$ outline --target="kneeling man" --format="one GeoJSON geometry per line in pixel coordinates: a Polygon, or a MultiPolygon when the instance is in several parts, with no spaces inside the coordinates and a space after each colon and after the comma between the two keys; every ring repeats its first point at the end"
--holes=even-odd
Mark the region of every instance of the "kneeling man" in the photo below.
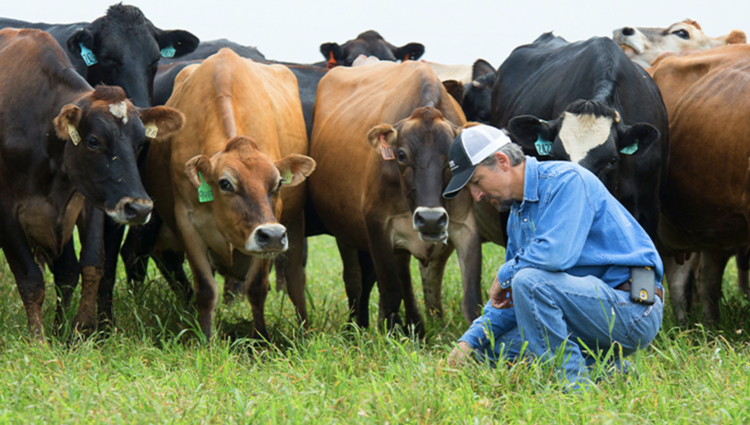
{"type": "Polygon", "coordinates": [[[462,363],[471,352],[490,361],[511,360],[519,356],[525,343],[524,353],[550,360],[559,349],[564,351],[560,378],[576,386],[588,380],[588,366],[593,365],[596,353],[584,352],[584,346],[604,353],[613,346],[618,361],[651,343],[661,325],[663,308],[662,263],[654,245],[648,235],[632,216],[608,191],[596,176],[577,164],[557,161],[539,162],[534,158],[524,156],[520,147],[512,143],[506,134],[493,127],[479,125],[462,130],[449,149],[452,178],[442,196],[452,198],[467,184],[475,201],[491,201],[500,211],[510,209],[507,231],[506,261],[497,271],[483,315],[475,320],[451,354],[450,360],[455,364],[462,363]]]}

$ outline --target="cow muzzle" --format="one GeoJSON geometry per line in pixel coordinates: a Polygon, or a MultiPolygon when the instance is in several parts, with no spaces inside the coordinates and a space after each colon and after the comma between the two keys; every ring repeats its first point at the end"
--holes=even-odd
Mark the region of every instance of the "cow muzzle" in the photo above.
{"type": "Polygon", "coordinates": [[[144,224],[149,221],[153,208],[153,204],[150,200],[144,199],[136,199],[129,197],[125,197],[118,202],[114,209],[106,209],[106,213],[115,221],[122,224],[135,225],[144,224]]]}
{"type": "Polygon", "coordinates": [[[286,228],[280,224],[266,224],[257,226],[253,231],[246,242],[245,249],[248,254],[258,257],[265,258],[272,258],[288,249],[288,242],[286,228]]]}
{"type": "Polygon", "coordinates": [[[448,231],[449,217],[447,211],[441,207],[436,208],[418,207],[413,214],[413,228],[418,232],[421,239],[426,242],[436,243],[445,241],[448,237],[448,231]]]}

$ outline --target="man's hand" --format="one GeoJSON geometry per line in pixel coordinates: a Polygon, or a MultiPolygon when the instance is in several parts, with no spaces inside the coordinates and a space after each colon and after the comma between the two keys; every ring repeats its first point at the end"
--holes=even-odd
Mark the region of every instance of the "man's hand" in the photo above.
{"type": "Polygon", "coordinates": [[[498,279],[496,275],[490,290],[490,296],[491,304],[494,308],[501,309],[506,309],[512,307],[513,303],[512,288],[503,289],[500,284],[498,279]]]}
{"type": "Polygon", "coordinates": [[[448,358],[448,365],[451,367],[457,367],[461,366],[466,362],[473,350],[466,341],[459,341],[458,346],[453,349],[448,358]]]}

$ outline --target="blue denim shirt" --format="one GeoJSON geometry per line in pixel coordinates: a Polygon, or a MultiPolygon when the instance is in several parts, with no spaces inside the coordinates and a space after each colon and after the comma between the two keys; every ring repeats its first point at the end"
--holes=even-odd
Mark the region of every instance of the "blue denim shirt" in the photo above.
{"type": "MultiPolygon", "coordinates": [[[[571,162],[551,161],[538,162],[535,158],[526,157],[523,201],[513,203],[507,227],[508,241],[505,261],[496,274],[502,287],[509,287],[515,274],[523,268],[530,267],[553,272],[563,272],[576,276],[594,275],[613,288],[630,279],[630,267],[647,266],[655,268],[656,287],[662,288],[663,264],[651,239],[630,213],[614,198],[596,176],[584,168],[571,162]]],[[[497,310],[488,302],[483,316],[477,318],[472,326],[460,340],[468,342],[474,348],[504,334],[516,326],[515,308],[497,310]]]]}

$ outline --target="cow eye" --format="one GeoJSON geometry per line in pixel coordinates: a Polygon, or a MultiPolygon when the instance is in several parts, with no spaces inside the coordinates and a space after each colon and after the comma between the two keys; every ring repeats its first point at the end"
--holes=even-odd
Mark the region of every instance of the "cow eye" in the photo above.
{"type": "Polygon", "coordinates": [[[96,150],[100,149],[101,145],[100,141],[95,137],[93,136],[88,136],[86,139],[87,146],[92,149],[96,150]]]}
{"type": "Polygon", "coordinates": [[[672,34],[677,36],[683,39],[687,40],[690,38],[689,35],[689,34],[686,30],[682,29],[674,32],[672,34]]]}
{"type": "Polygon", "coordinates": [[[407,156],[406,154],[403,150],[399,149],[397,153],[398,157],[398,161],[402,163],[407,163],[407,156]]]}
{"type": "Polygon", "coordinates": [[[608,165],[614,165],[619,159],[619,157],[617,156],[613,156],[610,161],[608,165]]]}
{"type": "Polygon", "coordinates": [[[231,192],[235,191],[234,190],[233,185],[226,179],[223,179],[219,180],[219,186],[222,191],[231,192]]]}

